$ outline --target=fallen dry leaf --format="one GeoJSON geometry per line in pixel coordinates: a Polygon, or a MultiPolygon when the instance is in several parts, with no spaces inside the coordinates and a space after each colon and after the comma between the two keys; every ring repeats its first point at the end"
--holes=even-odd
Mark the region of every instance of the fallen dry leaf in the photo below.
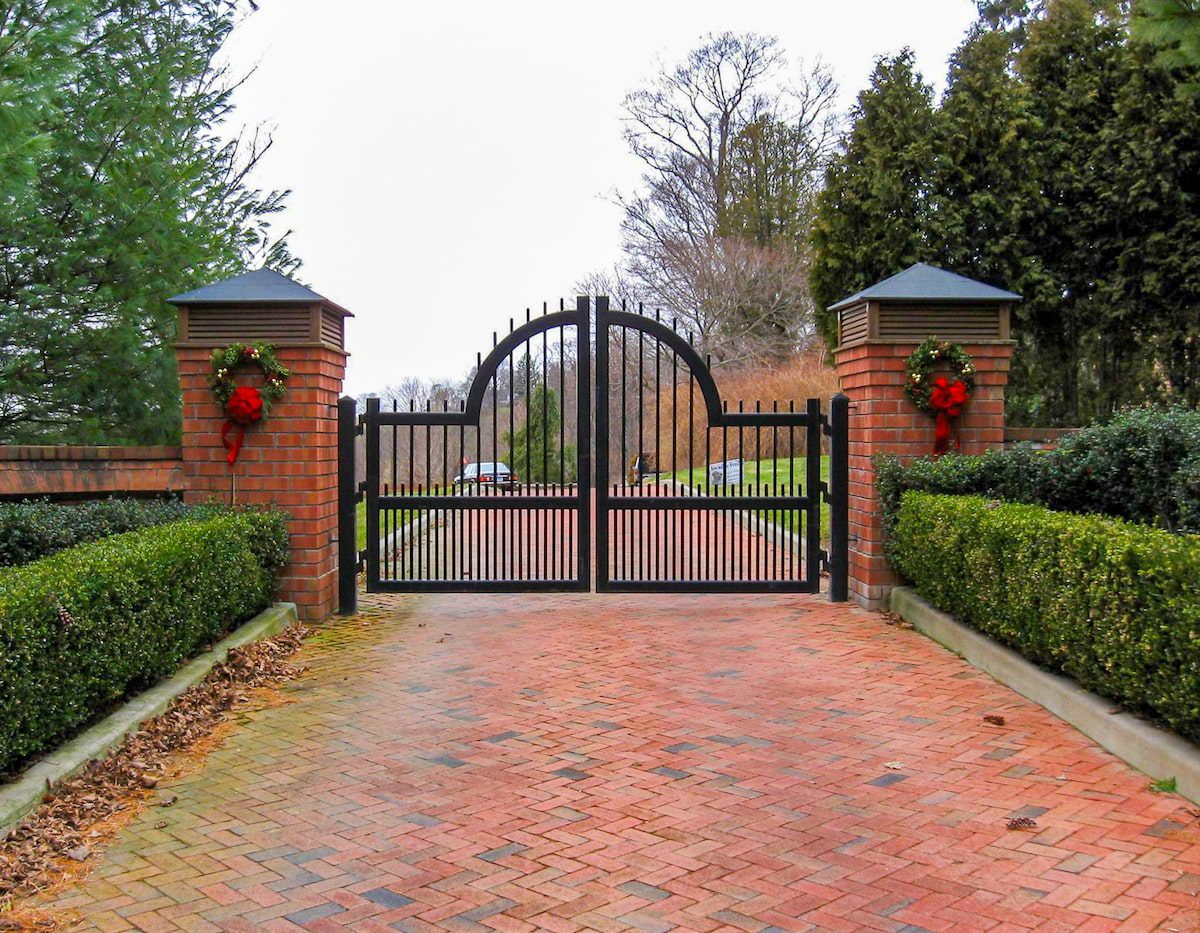
{"type": "Polygon", "coordinates": [[[289,660],[308,631],[299,625],[272,638],[235,649],[198,684],[181,694],[167,711],[146,723],[107,758],[90,761],[78,774],[59,783],[44,796],[42,805],[0,842],[0,920],[24,924],[10,929],[37,929],[33,921],[15,921],[15,913],[6,913],[16,898],[44,891],[72,871],[67,861],[85,862],[93,850],[86,842],[115,832],[114,819],[126,819],[137,807],[130,807],[148,797],[174,753],[198,745],[228,718],[229,711],[244,703],[252,691],[288,680],[304,670],[289,660]]]}
{"type": "Polygon", "coordinates": [[[889,609],[882,609],[877,611],[883,618],[886,624],[897,627],[910,630],[914,628],[913,624],[898,614],[889,609]]]}

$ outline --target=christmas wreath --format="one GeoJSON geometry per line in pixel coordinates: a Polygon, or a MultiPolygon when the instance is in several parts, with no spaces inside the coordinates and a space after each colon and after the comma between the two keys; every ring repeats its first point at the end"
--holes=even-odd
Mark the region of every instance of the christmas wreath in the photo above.
{"type": "Polygon", "coordinates": [[[271,345],[263,343],[247,344],[235,343],[213,352],[210,382],[214,396],[224,409],[227,417],[221,432],[222,443],[228,452],[227,461],[231,465],[237,460],[247,427],[265,417],[271,404],[284,396],[285,382],[291,372],[279,362],[271,345]],[[251,386],[238,386],[233,379],[236,369],[249,364],[257,365],[265,376],[262,390],[251,386]],[[230,435],[236,429],[235,439],[230,440],[230,435]]]}
{"type": "Polygon", "coordinates": [[[907,359],[905,365],[905,394],[920,410],[936,418],[934,454],[941,454],[947,452],[952,434],[957,451],[961,445],[954,425],[975,388],[975,368],[972,358],[957,344],[932,337],[922,342],[907,359]],[[948,367],[952,374],[951,378],[941,375],[933,378],[933,371],[940,366],[948,367]]]}

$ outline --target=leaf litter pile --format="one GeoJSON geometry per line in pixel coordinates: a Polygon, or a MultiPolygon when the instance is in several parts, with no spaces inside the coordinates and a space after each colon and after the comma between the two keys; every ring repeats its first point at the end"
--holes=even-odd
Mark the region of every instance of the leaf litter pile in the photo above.
{"type": "MultiPolygon", "coordinates": [[[[173,754],[198,745],[235,714],[256,703],[254,692],[289,680],[305,670],[290,660],[308,631],[298,624],[274,637],[231,650],[226,660],[214,666],[205,679],[180,695],[166,712],[148,721],[107,758],[92,761],[77,774],[59,783],[44,797],[41,806],[0,842],[0,930],[53,928],[53,922],[5,913],[15,898],[41,893],[72,874],[72,868],[88,860],[93,846],[110,835],[138,809],[137,803],[145,799],[162,778],[170,776],[173,754]]],[[[159,806],[169,806],[177,798],[167,797],[159,806]]]]}

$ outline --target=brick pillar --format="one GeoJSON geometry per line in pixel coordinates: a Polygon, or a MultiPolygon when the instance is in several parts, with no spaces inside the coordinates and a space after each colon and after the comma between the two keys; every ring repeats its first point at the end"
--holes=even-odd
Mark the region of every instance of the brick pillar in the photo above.
{"type": "MultiPolygon", "coordinates": [[[[180,339],[176,350],[183,400],[182,450],[188,502],[219,501],[247,505],[275,505],[288,512],[292,557],[281,578],[280,598],[296,603],[303,620],[319,620],[334,612],[338,601],[337,552],[337,406],[348,357],[341,345],[343,320],[349,313],[289,279],[267,270],[261,270],[172,299],[180,308],[180,339]],[[228,465],[220,434],[225,415],[210,390],[211,354],[216,347],[259,341],[273,344],[280,362],[291,370],[284,397],[271,407],[266,419],[249,427],[236,464],[228,465]]],[[[238,384],[261,386],[261,372],[250,364],[235,374],[238,384]]]]}
{"type": "Polygon", "coordinates": [[[849,585],[851,597],[868,609],[883,608],[891,588],[901,582],[884,555],[883,527],[871,458],[886,452],[906,459],[933,454],[935,420],[915,407],[904,394],[905,360],[927,335],[957,342],[973,357],[977,371],[976,389],[957,424],[964,455],[1004,447],[1004,395],[1014,344],[1009,338],[1009,310],[1018,296],[927,266],[919,265],[831,307],[839,313],[839,347],[834,352],[841,389],[850,399],[849,436],[849,585]]]}

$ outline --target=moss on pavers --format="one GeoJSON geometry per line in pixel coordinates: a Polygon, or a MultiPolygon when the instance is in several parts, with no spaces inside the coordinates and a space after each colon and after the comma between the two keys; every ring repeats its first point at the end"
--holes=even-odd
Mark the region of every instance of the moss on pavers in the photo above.
{"type": "Polygon", "coordinates": [[[0,788],[0,839],[4,838],[24,817],[37,807],[49,787],[80,770],[87,762],[105,755],[148,720],[166,711],[179,695],[202,680],[217,663],[224,661],[231,649],[278,634],[298,621],[297,609],[294,603],[279,602],[249,620],[208,651],[196,657],[173,675],[129,700],[107,717],[32,765],[15,780],[0,788]]]}

